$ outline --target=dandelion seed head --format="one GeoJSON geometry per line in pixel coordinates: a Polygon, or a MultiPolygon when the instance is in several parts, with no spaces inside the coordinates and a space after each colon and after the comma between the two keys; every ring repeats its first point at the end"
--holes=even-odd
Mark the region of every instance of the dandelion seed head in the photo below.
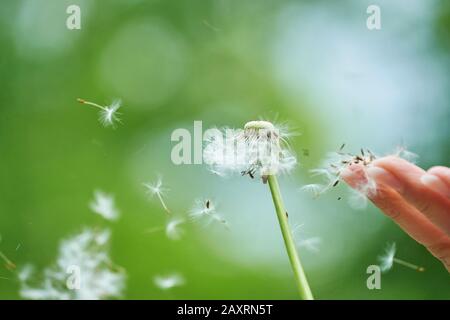
{"type": "Polygon", "coordinates": [[[117,220],[119,216],[119,212],[115,205],[114,197],[103,192],[104,191],[97,190],[94,194],[94,200],[90,204],[90,209],[94,212],[100,215],[104,218],[112,221],[117,220]]]}
{"type": "Polygon", "coordinates": [[[387,244],[384,254],[378,257],[378,259],[380,263],[380,268],[382,272],[386,272],[390,270],[393,266],[394,261],[396,252],[396,245],[395,243],[387,244]]]}
{"type": "Polygon", "coordinates": [[[59,248],[59,254],[55,264],[43,270],[41,281],[37,278],[34,285],[29,283],[33,281],[33,268],[29,264],[19,271],[18,276],[21,285],[20,293],[23,298],[32,299],[50,299],[61,300],[59,299],[95,300],[109,298],[120,297],[124,288],[125,280],[125,273],[115,268],[108,254],[108,245],[110,234],[109,230],[103,230],[85,229],[80,233],[62,241],[59,248]],[[67,280],[72,275],[66,271],[72,266],[77,266],[80,271],[81,280],[79,289],[69,289],[67,285],[67,280]]]}
{"type": "Polygon", "coordinates": [[[206,163],[210,166],[210,170],[221,176],[223,176],[234,173],[240,173],[243,175],[249,175],[251,178],[290,172],[297,165],[297,158],[291,150],[287,141],[290,135],[285,127],[279,127],[267,121],[250,121],[241,129],[236,130],[227,128],[220,130],[215,128],[215,133],[206,139],[203,157],[206,163]]]}
{"type": "Polygon", "coordinates": [[[171,289],[175,287],[184,285],[185,281],[184,277],[180,274],[174,273],[175,274],[163,275],[158,275],[153,278],[154,282],[157,287],[162,290],[167,290],[171,289]]]}

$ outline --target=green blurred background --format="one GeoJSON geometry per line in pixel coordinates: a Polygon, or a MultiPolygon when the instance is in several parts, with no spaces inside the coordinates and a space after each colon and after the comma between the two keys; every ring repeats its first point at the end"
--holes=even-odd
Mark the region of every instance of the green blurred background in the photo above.
{"type": "MultiPolygon", "coordinates": [[[[287,123],[301,134],[291,141],[301,164],[291,176],[281,178],[281,186],[292,222],[303,223],[302,236],[323,238],[318,254],[299,248],[314,294],[318,299],[450,299],[450,276],[439,262],[370,204],[365,210],[353,210],[346,201],[349,192],[344,185],[316,200],[297,189],[312,181],[307,171],[317,166],[325,155],[345,142],[351,152],[365,146],[380,154],[390,153],[399,144],[420,155],[418,164],[425,168],[436,164],[449,165],[450,81],[450,1],[342,1],[124,0],[99,1],[87,0],[6,0],[0,5],[0,235],[0,250],[19,266],[30,263],[42,268],[55,261],[59,240],[79,231],[83,226],[108,225],[90,211],[88,205],[96,188],[114,194],[122,217],[112,225],[111,259],[128,271],[125,299],[296,299],[297,295],[267,185],[241,177],[222,179],[208,173],[204,165],[174,166],[170,159],[170,133],[177,128],[192,128],[194,120],[202,120],[204,129],[213,126],[242,127],[245,122],[262,117],[287,123]],[[231,226],[229,231],[190,223],[181,241],[170,241],[162,234],[145,232],[165,223],[165,215],[157,201],[147,196],[141,182],[154,180],[159,172],[168,188],[167,203],[177,213],[185,216],[197,196],[214,199],[231,226]],[[376,262],[386,243],[396,241],[400,258],[427,267],[424,274],[398,266],[382,277],[382,290],[366,289],[366,267],[376,262]],[[114,97],[123,99],[122,124],[115,129],[103,127],[98,123],[96,111],[75,101],[79,97],[107,105],[114,97]],[[166,293],[153,286],[153,275],[178,270],[186,278],[186,285],[166,293]],[[81,6],[82,30],[66,29],[66,7],[72,3],[81,6]],[[381,8],[382,30],[370,31],[366,28],[367,5],[378,4],[381,8]]],[[[19,286],[13,273],[0,267],[0,299],[19,299],[19,286]]]]}

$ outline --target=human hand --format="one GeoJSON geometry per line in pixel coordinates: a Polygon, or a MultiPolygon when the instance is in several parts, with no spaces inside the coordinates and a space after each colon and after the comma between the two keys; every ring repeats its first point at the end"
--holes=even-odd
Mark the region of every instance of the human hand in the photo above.
{"type": "Polygon", "coordinates": [[[367,167],[360,164],[351,164],[342,172],[341,176],[351,187],[356,189],[372,178],[376,183],[376,191],[368,194],[368,198],[389,217],[393,220],[407,233],[414,239],[423,245],[436,257],[443,262],[446,268],[450,273],[450,168],[440,166],[432,168],[426,171],[403,159],[393,156],[389,156],[375,160],[367,167]]]}

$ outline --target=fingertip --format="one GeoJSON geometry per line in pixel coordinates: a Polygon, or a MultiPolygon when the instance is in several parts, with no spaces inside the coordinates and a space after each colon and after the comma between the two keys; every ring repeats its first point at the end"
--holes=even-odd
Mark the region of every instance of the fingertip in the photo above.
{"type": "Polygon", "coordinates": [[[404,185],[399,179],[392,174],[386,170],[380,167],[374,166],[372,166],[366,169],[367,174],[370,178],[374,179],[377,184],[382,184],[392,188],[393,189],[401,193],[403,189],[404,185]]]}
{"type": "Polygon", "coordinates": [[[430,174],[437,176],[450,188],[450,168],[442,166],[435,166],[431,168],[427,171],[430,174]]]}
{"type": "Polygon", "coordinates": [[[364,171],[364,167],[360,164],[350,164],[345,168],[341,171],[340,176],[343,180],[353,188],[355,188],[361,183],[367,180],[367,179],[366,175],[364,171]]]}
{"type": "Polygon", "coordinates": [[[381,158],[375,159],[372,163],[373,165],[378,166],[399,166],[401,167],[408,166],[406,167],[413,166],[415,167],[415,165],[408,161],[397,156],[393,155],[389,155],[381,158]]]}
{"type": "Polygon", "coordinates": [[[450,198],[450,189],[441,179],[441,178],[433,174],[428,173],[423,175],[420,178],[421,183],[427,187],[428,188],[443,195],[448,198],[450,198]]]}

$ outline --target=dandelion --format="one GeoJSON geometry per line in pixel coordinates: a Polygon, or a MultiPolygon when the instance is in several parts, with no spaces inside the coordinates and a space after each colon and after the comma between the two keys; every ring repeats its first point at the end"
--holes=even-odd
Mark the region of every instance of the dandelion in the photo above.
{"type": "Polygon", "coordinates": [[[18,277],[21,286],[20,293],[23,298],[32,299],[40,299],[65,300],[69,299],[84,300],[93,300],[109,298],[116,298],[121,296],[125,282],[125,275],[124,271],[114,266],[108,255],[108,246],[110,235],[109,230],[103,230],[85,229],[80,233],[66,239],[61,242],[59,249],[59,254],[55,263],[51,266],[44,269],[41,279],[34,279],[34,268],[30,265],[24,266],[18,273],[18,277]],[[79,287],[69,287],[69,281],[76,276],[79,281],[79,287]],[[79,274],[69,272],[74,267],[78,267],[79,274]]]}
{"type": "MultiPolygon", "coordinates": [[[[288,139],[291,135],[286,127],[276,126],[266,121],[249,121],[242,130],[235,131],[225,130],[225,140],[223,136],[223,130],[207,138],[204,154],[205,162],[209,164],[212,170],[219,172],[239,172],[243,175],[247,175],[251,178],[260,177],[263,183],[268,183],[276,211],[289,259],[294,272],[296,282],[302,299],[314,299],[296,249],[294,240],[288,223],[287,216],[276,175],[290,172],[297,163],[297,159],[289,147],[288,139]]],[[[197,204],[190,216],[204,216],[209,211],[197,204]]]]}
{"type": "Polygon", "coordinates": [[[290,149],[287,140],[292,134],[283,126],[276,126],[269,122],[265,121],[251,121],[245,125],[244,130],[240,129],[232,129],[226,128],[221,130],[217,129],[210,135],[206,137],[206,144],[204,150],[203,157],[205,161],[209,165],[212,172],[220,176],[224,176],[230,173],[239,173],[242,175],[247,175],[252,178],[261,177],[264,181],[270,175],[289,172],[294,168],[297,162],[296,158],[290,149]]]}
{"type": "Polygon", "coordinates": [[[82,99],[78,98],[77,101],[83,104],[85,104],[90,105],[99,109],[100,109],[99,116],[99,120],[104,127],[110,126],[115,127],[115,122],[121,122],[121,120],[118,116],[120,113],[117,112],[118,110],[121,106],[121,100],[117,99],[113,101],[110,105],[106,106],[104,106],[82,99]]]}
{"type": "Polygon", "coordinates": [[[379,256],[378,259],[380,263],[380,268],[382,272],[386,272],[392,269],[394,263],[396,263],[420,272],[426,271],[425,270],[424,268],[405,261],[395,257],[396,253],[396,244],[394,243],[390,243],[392,244],[388,244],[383,255],[379,256]]]}
{"type": "Polygon", "coordinates": [[[94,200],[90,204],[91,210],[100,215],[105,219],[115,221],[119,216],[119,211],[115,206],[115,202],[113,196],[107,194],[101,191],[96,191],[94,194],[94,200]]]}
{"type": "Polygon", "coordinates": [[[207,224],[214,222],[218,222],[222,224],[228,228],[228,224],[226,220],[222,216],[222,215],[218,213],[215,205],[213,201],[200,198],[195,200],[193,206],[189,212],[190,219],[196,221],[201,220],[205,220],[207,224]]]}
{"type": "Polygon", "coordinates": [[[151,196],[156,196],[159,200],[166,213],[170,214],[171,212],[168,208],[163,198],[164,194],[164,193],[168,191],[168,189],[164,188],[162,182],[162,177],[160,176],[159,175],[155,183],[143,183],[143,185],[151,196]]]}
{"type": "Polygon", "coordinates": [[[162,290],[168,290],[178,286],[182,286],[185,282],[184,277],[179,274],[175,273],[174,274],[164,275],[158,275],[153,278],[155,285],[162,290]]]}

